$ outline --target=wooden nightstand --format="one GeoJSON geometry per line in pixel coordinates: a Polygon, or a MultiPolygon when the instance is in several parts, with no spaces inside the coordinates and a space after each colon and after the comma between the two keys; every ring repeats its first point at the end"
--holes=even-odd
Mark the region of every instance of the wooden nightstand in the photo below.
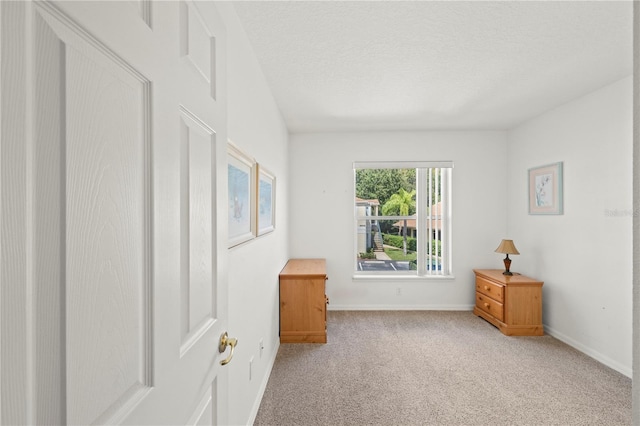
{"type": "Polygon", "coordinates": [[[280,343],[327,343],[326,322],[326,307],[328,300],[325,294],[325,283],[327,279],[325,259],[290,259],[279,275],[280,287],[280,343]]]}
{"type": "Polygon", "coordinates": [[[521,275],[515,274],[511,276],[503,275],[501,270],[483,270],[475,269],[476,303],[473,312],[495,326],[505,335],[528,336],[539,336],[544,334],[542,322],[542,290],[543,282],[521,275]]]}

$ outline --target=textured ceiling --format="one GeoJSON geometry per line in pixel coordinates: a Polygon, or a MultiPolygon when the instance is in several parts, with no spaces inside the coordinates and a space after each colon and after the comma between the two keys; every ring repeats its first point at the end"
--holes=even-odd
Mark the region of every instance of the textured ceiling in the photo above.
{"type": "Polygon", "coordinates": [[[508,129],[561,104],[632,74],[632,2],[474,1],[374,1],[259,1],[235,3],[235,7],[291,133],[336,131],[457,129],[508,129]]]}

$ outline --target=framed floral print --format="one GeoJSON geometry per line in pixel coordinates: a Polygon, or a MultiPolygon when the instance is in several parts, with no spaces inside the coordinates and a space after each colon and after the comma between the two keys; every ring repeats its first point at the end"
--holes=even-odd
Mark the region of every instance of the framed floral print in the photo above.
{"type": "Polygon", "coordinates": [[[275,229],[275,201],[276,179],[274,175],[265,168],[258,164],[257,199],[257,235],[262,235],[271,232],[275,229]]]}
{"type": "Polygon", "coordinates": [[[229,141],[228,148],[228,224],[229,246],[232,247],[256,237],[255,222],[256,166],[255,160],[241,151],[238,147],[229,141]]]}
{"type": "Polygon", "coordinates": [[[559,215],[563,214],[563,163],[560,162],[529,169],[529,214],[536,215],[559,215]]]}

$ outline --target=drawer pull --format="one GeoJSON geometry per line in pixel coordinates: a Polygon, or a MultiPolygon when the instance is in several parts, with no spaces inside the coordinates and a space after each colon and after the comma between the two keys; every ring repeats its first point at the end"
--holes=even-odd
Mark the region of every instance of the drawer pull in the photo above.
{"type": "Polygon", "coordinates": [[[484,303],[484,306],[487,308],[489,308],[490,305],[488,303],[484,303]]]}
{"type": "Polygon", "coordinates": [[[490,288],[488,286],[484,286],[484,288],[486,291],[490,291],[490,288]]]}

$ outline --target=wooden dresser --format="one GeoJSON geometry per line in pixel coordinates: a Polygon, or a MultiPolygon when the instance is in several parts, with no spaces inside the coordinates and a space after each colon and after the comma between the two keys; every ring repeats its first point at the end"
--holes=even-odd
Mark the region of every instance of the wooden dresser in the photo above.
{"type": "Polygon", "coordinates": [[[328,302],[325,293],[325,283],[327,279],[325,259],[290,259],[279,275],[280,291],[280,343],[327,343],[326,322],[326,306],[328,302]]]}
{"type": "Polygon", "coordinates": [[[484,270],[474,269],[476,293],[476,302],[473,312],[495,326],[505,335],[530,336],[539,336],[544,334],[542,322],[542,290],[543,282],[522,275],[516,274],[509,276],[502,274],[503,270],[484,270]]]}

